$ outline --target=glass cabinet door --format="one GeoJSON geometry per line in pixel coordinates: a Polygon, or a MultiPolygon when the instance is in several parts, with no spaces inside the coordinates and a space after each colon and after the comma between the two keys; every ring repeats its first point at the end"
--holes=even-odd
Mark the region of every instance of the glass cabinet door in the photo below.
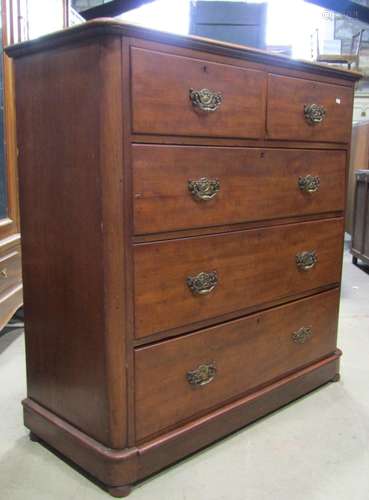
{"type": "Polygon", "coordinates": [[[5,238],[19,232],[18,219],[18,200],[17,191],[16,158],[17,152],[16,148],[14,87],[11,61],[5,54],[3,50],[4,46],[21,40],[20,25],[20,14],[16,7],[20,4],[11,0],[0,0],[0,86],[0,241],[5,238]]]}

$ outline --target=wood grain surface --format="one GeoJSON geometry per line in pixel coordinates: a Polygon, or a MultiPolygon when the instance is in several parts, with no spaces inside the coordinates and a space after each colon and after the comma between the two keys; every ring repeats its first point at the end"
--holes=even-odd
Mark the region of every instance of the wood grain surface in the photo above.
{"type": "Polygon", "coordinates": [[[322,286],[339,282],[341,273],[343,222],[339,219],[296,224],[251,230],[228,234],[174,240],[165,242],[137,245],[134,250],[135,280],[135,336],[139,337],[218,316],[230,312],[257,305],[322,286]],[[218,285],[209,295],[193,295],[186,283],[187,277],[196,275],[202,272],[218,272],[218,285]],[[296,266],[296,253],[315,250],[319,261],[311,271],[302,271],[296,266]]]}
{"type": "Polygon", "coordinates": [[[28,396],[106,445],[125,446],[127,411],[125,401],[124,341],[123,304],[125,296],[123,270],[123,224],[114,225],[115,221],[122,220],[122,131],[121,108],[114,104],[122,98],[121,72],[115,70],[122,60],[120,39],[104,39],[104,44],[86,44],[73,50],[63,49],[51,53],[38,53],[16,63],[18,133],[23,271],[24,283],[28,396]],[[101,80],[96,64],[107,77],[101,80]],[[31,80],[32,86],[23,85],[31,80]]]}
{"type": "Polygon", "coordinates": [[[351,130],[353,95],[353,90],[346,87],[271,74],[268,81],[267,131],[268,137],[272,139],[300,140],[321,141],[340,143],[346,143],[350,142],[351,130]],[[304,105],[315,104],[323,105],[326,111],[326,116],[322,123],[311,126],[304,118],[304,105]]]}
{"type": "Polygon", "coordinates": [[[274,149],[161,146],[157,145],[133,145],[132,150],[134,217],[134,234],[156,233],[165,231],[230,224],[340,211],[344,209],[346,155],[344,151],[278,150],[274,149]],[[219,180],[220,190],[213,199],[206,201],[198,200],[192,196],[188,188],[188,180],[198,180],[203,177],[219,180]],[[318,176],[320,180],[320,189],[314,193],[303,193],[298,184],[299,177],[309,175],[318,176]]]}
{"type": "Polygon", "coordinates": [[[339,290],[336,289],[325,293],[218,326],[204,330],[176,339],[137,349],[135,355],[136,399],[136,436],[139,440],[173,425],[233,398],[247,391],[330,354],[335,351],[338,306],[339,302],[339,290]],[[191,385],[186,378],[187,373],[209,363],[215,366],[217,371],[212,381],[202,386],[191,385]],[[303,344],[295,343],[291,335],[302,327],[311,327],[312,335],[303,344]]]}
{"type": "Polygon", "coordinates": [[[265,112],[266,74],[260,71],[195,59],[150,51],[138,48],[131,48],[132,88],[132,132],[200,136],[241,137],[260,138],[264,136],[265,112]],[[198,90],[205,88],[223,93],[224,99],[219,108],[213,112],[197,111],[190,102],[189,93],[191,88],[198,90]]]}

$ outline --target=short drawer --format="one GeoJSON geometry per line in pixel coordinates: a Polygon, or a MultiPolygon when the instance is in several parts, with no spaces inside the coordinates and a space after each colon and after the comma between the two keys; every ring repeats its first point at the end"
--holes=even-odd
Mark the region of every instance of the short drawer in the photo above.
{"type": "Polygon", "coordinates": [[[242,148],[144,145],[135,145],[132,149],[134,205],[134,230],[136,234],[141,234],[238,223],[294,216],[339,211],[344,209],[345,187],[345,171],[346,153],[341,151],[291,150],[242,148]]]}
{"type": "Polygon", "coordinates": [[[18,250],[13,250],[15,251],[10,251],[5,254],[0,256],[0,294],[4,293],[4,292],[20,283],[21,283],[21,258],[20,254],[18,250]]]}
{"type": "Polygon", "coordinates": [[[239,67],[137,48],[131,48],[131,66],[132,124],[133,132],[158,134],[177,135],[258,138],[264,136],[265,114],[266,73],[251,69],[245,69],[239,67]]]}
{"type": "Polygon", "coordinates": [[[288,77],[276,75],[269,75],[268,92],[267,123],[267,134],[270,139],[277,139],[345,143],[350,141],[352,113],[353,90],[347,87],[288,77]]]}
{"type": "Polygon", "coordinates": [[[134,258],[135,336],[142,337],[158,332],[173,329],[248,308],[260,306],[282,298],[340,282],[342,248],[343,218],[321,221],[293,224],[215,235],[135,245],[134,258]]]}
{"type": "Polygon", "coordinates": [[[221,325],[178,338],[135,350],[135,382],[136,438],[140,440],[243,394],[327,355],[335,351],[339,296],[339,290],[333,290],[319,295],[221,325]]]}

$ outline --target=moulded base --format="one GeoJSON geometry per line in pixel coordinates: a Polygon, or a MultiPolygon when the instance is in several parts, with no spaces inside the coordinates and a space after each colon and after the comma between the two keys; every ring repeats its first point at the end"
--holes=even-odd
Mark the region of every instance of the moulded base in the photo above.
{"type": "Polygon", "coordinates": [[[113,497],[123,497],[128,495],[134,483],[152,474],[219,439],[241,428],[251,422],[283,406],[329,381],[339,380],[339,358],[342,352],[337,350],[334,354],[291,375],[285,377],[251,394],[225,405],[217,410],[136,447],[122,450],[113,450],[96,441],[41,406],[29,398],[23,401],[25,426],[30,429],[33,440],[37,437],[71,461],[83,469],[105,487],[113,497]]]}

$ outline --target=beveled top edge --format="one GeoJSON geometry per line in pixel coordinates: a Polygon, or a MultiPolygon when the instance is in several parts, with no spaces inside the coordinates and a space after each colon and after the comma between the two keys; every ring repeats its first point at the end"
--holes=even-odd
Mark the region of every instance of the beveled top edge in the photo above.
{"type": "Polygon", "coordinates": [[[140,38],[162,43],[168,43],[182,47],[216,53],[227,56],[249,60],[256,62],[270,64],[299,70],[312,72],[328,76],[354,81],[361,79],[362,73],[303,60],[292,59],[287,56],[272,53],[259,49],[206,38],[193,35],[180,35],[153,29],[110,18],[99,18],[65,29],[51,33],[36,39],[19,43],[5,48],[6,54],[14,59],[26,56],[37,52],[41,52],[76,41],[83,39],[106,35],[126,36],[140,38]]]}

